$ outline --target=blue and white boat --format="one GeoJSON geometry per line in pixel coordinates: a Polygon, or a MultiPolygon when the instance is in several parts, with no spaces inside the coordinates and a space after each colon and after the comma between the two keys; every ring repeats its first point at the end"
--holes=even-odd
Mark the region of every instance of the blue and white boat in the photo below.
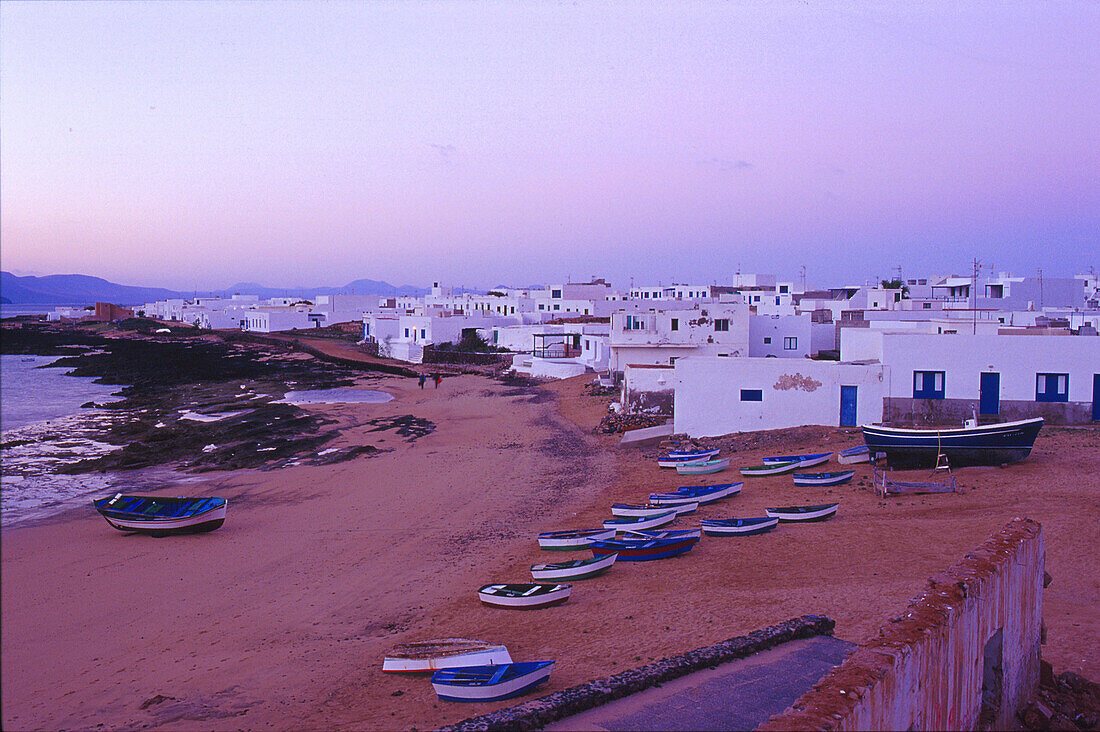
{"type": "Polygon", "coordinates": [[[460,702],[489,702],[511,698],[522,694],[548,681],[554,661],[537,661],[441,669],[432,674],[432,686],[441,700],[460,702]]]}
{"type": "Polygon", "coordinates": [[[664,512],[656,515],[618,518],[606,520],[602,523],[605,529],[613,529],[618,532],[651,529],[665,525],[674,521],[678,515],[676,511],[666,507],[664,512]]]}
{"type": "Polygon", "coordinates": [[[721,452],[717,449],[697,451],[670,453],[657,459],[658,466],[664,468],[674,468],[681,465],[701,463],[711,459],[721,452]]]}
{"type": "Polygon", "coordinates": [[[647,537],[629,538],[596,542],[590,547],[594,555],[618,554],[618,562],[647,561],[665,558],[685,553],[691,550],[700,539],[697,537],[689,536],[652,539],[647,537]]]}
{"type": "Polygon", "coordinates": [[[838,509],[838,503],[806,506],[796,506],[772,508],[767,508],[766,512],[769,517],[776,518],[784,522],[815,522],[827,520],[836,514],[838,509]]]}
{"type": "Polygon", "coordinates": [[[866,445],[872,455],[884,454],[887,467],[898,469],[915,469],[936,467],[939,463],[939,456],[944,455],[952,468],[970,466],[999,465],[1017,462],[1028,457],[1044,421],[1042,417],[1012,422],[957,428],[912,429],[864,425],[862,429],[866,445]]]}
{"type": "Polygon", "coordinates": [[[593,541],[614,538],[615,530],[611,529],[597,529],[593,530],[565,530],[539,533],[538,538],[540,548],[553,551],[569,551],[586,549],[593,541]]]}
{"type": "Polygon", "coordinates": [[[652,504],[673,506],[690,503],[707,504],[739,493],[744,485],[741,481],[736,483],[718,484],[711,486],[697,487],[689,491],[679,491],[671,493],[658,493],[650,494],[649,499],[652,504]]]}
{"type": "Polygon", "coordinates": [[[730,458],[723,458],[685,464],[680,464],[676,466],[677,473],[681,475],[699,475],[716,473],[725,470],[730,464],[730,458]]]}
{"type": "Polygon", "coordinates": [[[761,517],[757,518],[743,518],[708,520],[701,520],[702,531],[711,536],[747,536],[761,534],[773,530],[779,524],[779,519],[775,517],[761,517]]]}
{"type": "Polygon", "coordinates": [[[226,517],[227,499],[217,497],[159,497],[124,495],[117,492],[113,497],[94,500],[93,505],[109,524],[120,531],[143,533],[159,536],[171,534],[210,532],[222,526],[226,517]]]}
{"type": "Polygon", "coordinates": [[[833,454],[832,452],[823,453],[795,455],[764,457],[761,461],[765,463],[779,463],[798,462],[800,468],[810,467],[822,464],[828,462],[833,454]]]}
{"type": "Polygon", "coordinates": [[[716,455],[721,451],[717,448],[705,449],[682,451],[670,451],[667,455],[667,457],[672,459],[688,457],[701,457],[708,458],[716,455]]]}
{"type": "Polygon", "coordinates": [[[808,487],[811,486],[835,486],[844,484],[850,482],[855,474],[855,470],[849,471],[820,473],[793,473],[793,481],[796,486],[808,487]]]}
{"type": "Polygon", "coordinates": [[[638,504],[617,503],[612,505],[611,511],[614,516],[623,517],[652,516],[673,510],[679,515],[694,512],[698,507],[698,502],[691,502],[687,503],[672,505],[638,504]]]}
{"type": "Polygon", "coordinates": [[[689,529],[685,530],[648,530],[630,531],[626,533],[624,539],[685,539],[690,538],[701,539],[701,532],[699,529],[689,529]]]}

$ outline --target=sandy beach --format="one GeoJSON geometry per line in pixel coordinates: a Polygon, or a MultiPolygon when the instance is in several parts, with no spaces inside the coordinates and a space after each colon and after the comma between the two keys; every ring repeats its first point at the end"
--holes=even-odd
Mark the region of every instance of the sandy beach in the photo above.
{"type": "MultiPolygon", "coordinates": [[[[113,531],[89,506],[37,524],[5,528],[2,537],[2,721],[4,729],[428,729],[508,704],[460,705],[438,701],[426,679],[381,673],[381,657],[396,643],[446,635],[505,642],[515,660],[557,660],[547,693],[807,613],[835,618],[837,637],[860,642],[920,591],[926,577],[959,559],[1014,516],[1027,516],[1043,523],[1052,583],[1044,597],[1048,640],[1042,654],[1059,670],[1100,678],[1098,507],[1100,496],[1100,430],[1044,428],[1029,460],[1009,467],[956,470],[961,493],[882,500],[869,487],[870,467],[859,464],[856,484],[830,489],[794,488],[788,476],[747,479],[742,494],[680,519],[677,527],[697,526],[698,518],[761,515],[764,506],[841,501],[838,517],[826,523],[789,527],[752,539],[705,538],[687,555],[659,562],[617,565],[603,577],[577,582],[570,602],[544,611],[520,612],[482,607],[475,592],[482,583],[530,581],[529,564],[573,556],[539,551],[534,536],[541,530],[598,527],[614,501],[642,501],[650,490],[741,479],[730,472],[687,481],[643,458],[647,450],[618,448],[619,436],[592,434],[608,400],[583,394],[586,376],[537,387],[514,387],[483,376],[463,374],[421,390],[413,378],[363,376],[357,384],[395,395],[385,404],[313,405],[307,409],[336,420],[342,435],[331,447],[373,445],[381,452],[341,463],[209,474],[187,491],[225,496],[230,502],[228,522],[213,534],[156,539],[113,531]],[[408,415],[432,422],[435,430],[413,438],[398,434],[394,418],[408,415]]],[[[768,445],[735,454],[734,465],[754,465],[763,454],[842,449],[861,442],[857,430],[805,428],[773,436],[768,445]]]]}

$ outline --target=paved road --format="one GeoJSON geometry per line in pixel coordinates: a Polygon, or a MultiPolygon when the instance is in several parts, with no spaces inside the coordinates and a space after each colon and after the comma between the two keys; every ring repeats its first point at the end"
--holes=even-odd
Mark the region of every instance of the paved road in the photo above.
{"type": "Polygon", "coordinates": [[[793,641],[742,660],[724,664],[714,669],[693,673],[662,685],[562,720],[545,729],[553,730],[751,730],[786,708],[812,687],[828,670],[842,661],[856,645],[828,636],[818,636],[793,641]]]}

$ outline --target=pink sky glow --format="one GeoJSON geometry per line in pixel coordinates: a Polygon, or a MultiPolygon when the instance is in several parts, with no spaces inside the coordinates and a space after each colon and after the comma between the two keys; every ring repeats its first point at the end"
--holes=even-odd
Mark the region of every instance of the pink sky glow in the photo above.
{"type": "Polygon", "coordinates": [[[1000,270],[1068,276],[1098,263],[1100,229],[1100,3],[915,3],[174,2],[0,3],[0,253],[4,270],[92,274],[121,282],[183,289],[223,287],[244,280],[279,286],[337,285],[362,277],[423,286],[437,279],[474,288],[606,276],[616,282],[720,282],[739,269],[794,278],[803,264],[811,281],[834,284],[890,276],[900,264],[911,275],[967,271],[974,256],[1000,270]]]}

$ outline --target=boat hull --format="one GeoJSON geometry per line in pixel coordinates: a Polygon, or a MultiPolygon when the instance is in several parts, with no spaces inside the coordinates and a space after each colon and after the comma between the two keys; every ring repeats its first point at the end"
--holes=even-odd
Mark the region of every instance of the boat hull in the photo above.
{"type": "Polygon", "coordinates": [[[665,513],[670,510],[675,511],[677,515],[690,513],[698,509],[698,502],[690,502],[688,503],[667,505],[663,506],[650,504],[646,505],[638,504],[614,504],[610,510],[614,516],[627,518],[632,517],[653,516],[665,513]]]}
{"type": "Polygon", "coordinates": [[[569,551],[584,550],[594,541],[610,539],[614,537],[616,530],[610,529],[597,530],[578,532],[574,531],[550,532],[540,534],[538,541],[541,549],[555,551],[569,551]]]}
{"type": "Polygon", "coordinates": [[[775,518],[784,523],[792,522],[804,523],[825,521],[836,515],[838,508],[838,504],[829,504],[820,506],[811,507],[771,508],[765,509],[768,517],[775,518]],[[795,508],[811,508],[816,510],[795,510],[795,508]]]}
{"type": "Polygon", "coordinates": [[[739,469],[740,474],[747,477],[756,477],[782,474],[796,470],[805,466],[799,461],[793,461],[789,462],[772,462],[757,466],[753,466],[739,469]]]}
{"type": "Polygon", "coordinates": [[[631,517],[606,520],[602,523],[605,529],[612,529],[618,532],[652,529],[665,525],[674,521],[679,514],[670,508],[666,508],[664,512],[653,516],[631,517]]]}
{"type": "Polygon", "coordinates": [[[834,486],[846,484],[852,480],[856,471],[844,471],[843,472],[816,474],[801,474],[797,473],[793,474],[793,479],[794,485],[803,487],[822,486],[834,486]]]}
{"type": "Polygon", "coordinates": [[[937,430],[893,428],[866,425],[862,427],[865,441],[871,455],[885,454],[886,466],[895,469],[915,469],[936,467],[940,453],[945,455],[951,467],[1002,465],[1023,460],[1029,456],[1044,420],[1037,418],[1028,420],[969,428],[953,428],[937,430]]]}
{"type": "Polygon", "coordinates": [[[102,499],[94,502],[94,506],[107,523],[118,530],[129,533],[141,533],[156,536],[175,534],[200,533],[212,531],[222,526],[225,520],[227,509],[226,499],[148,498],[116,495],[113,499],[102,499]],[[119,499],[124,502],[136,499],[146,501],[158,501],[162,504],[178,504],[183,502],[206,501],[207,508],[180,516],[141,515],[132,511],[121,510],[114,507],[119,499]]]}
{"type": "MultiPolygon", "coordinates": [[[[432,680],[433,687],[440,699],[447,701],[464,702],[486,702],[502,700],[521,695],[548,681],[551,671],[552,662],[524,674],[495,684],[481,685],[466,685],[446,683],[446,673],[434,674],[432,680]]],[[[449,673],[462,672],[463,668],[447,669],[449,673]]]]}
{"type": "Polygon", "coordinates": [[[676,466],[677,473],[681,475],[699,475],[716,473],[721,471],[727,469],[730,463],[730,458],[715,460],[710,460],[703,462],[692,464],[683,464],[676,466]]]}
{"type": "Polygon", "coordinates": [[[577,565],[575,566],[557,566],[551,564],[532,565],[531,572],[533,579],[537,581],[545,581],[578,580],[591,578],[603,573],[612,567],[617,558],[617,554],[610,554],[594,560],[584,560],[580,562],[564,562],[556,564],[563,565],[577,565]]]}
{"type": "Polygon", "coordinates": [[[689,493],[676,493],[650,494],[649,499],[651,503],[666,506],[675,506],[695,504],[700,505],[711,503],[726,497],[740,493],[743,483],[737,483],[715,485],[710,489],[705,489],[689,493]]]}
{"type": "Polygon", "coordinates": [[[548,592],[542,592],[526,596],[521,596],[502,594],[494,594],[491,590],[500,585],[487,585],[478,590],[478,596],[482,603],[491,606],[522,610],[544,608],[563,603],[569,598],[571,591],[571,585],[561,585],[548,592]]]}
{"type": "Polygon", "coordinates": [[[779,522],[779,518],[770,518],[766,520],[740,520],[703,522],[701,531],[710,536],[748,536],[762,534],[775,529],[779,522]]]}
{"type": "Polygon", "coordinates": [[[439,639],[441,640],[406,644],[395,649],[394,655],[384,657],[382,671],[389,673],[422,673],[433,672],[440,669],[471,666],[511,664],[512,660],[505,646],[480,643],[463,639],[439,639]],[[462,649],[481,646],[472,650],[462,649]]]}
{"type": "Polygon", "coordinates": [[[619,562],[648,561],[670,557],[689,552],[699,540],[691,537],[669,541],[657,540],[642,542],[629,542],[619,541],[597,542],[590,547],[594,555],[617,553],[619,562]]]}

